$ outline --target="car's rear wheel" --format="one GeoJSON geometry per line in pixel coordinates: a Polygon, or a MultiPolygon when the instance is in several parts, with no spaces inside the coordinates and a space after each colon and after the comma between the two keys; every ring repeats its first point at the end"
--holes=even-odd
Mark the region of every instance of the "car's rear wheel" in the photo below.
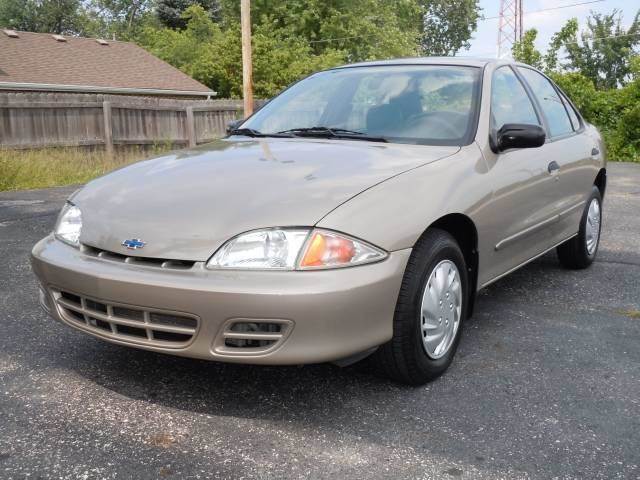
{"type": "Polygon", "coordinates": [[[454,238],[446,232],[438,229],[430,229],[423,235],[414,248],[406,268],[395,312],[392,339],[376,352],[377,363],[388,376],[397,381],[413,385],[423,384],[440,376],[450,365],[460,340],[462,323],[467,313],[468,293],[467,272],[463,254],[454,238]]]}
{"type": "Polygon", "coordinates": [[[591,195],[586,203],[580,223],[578,235],[561,245],[557,249],[557,254],[560,262],[564,267],[572,269],[583,269],[588,267],[595,259],[599,245],[602,219],[602,198],[599,189],[594,186],[591,195]]]}

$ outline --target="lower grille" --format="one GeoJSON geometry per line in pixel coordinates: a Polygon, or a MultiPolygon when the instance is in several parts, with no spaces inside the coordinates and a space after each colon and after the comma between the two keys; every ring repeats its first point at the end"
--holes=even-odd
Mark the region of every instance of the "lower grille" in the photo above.
{"type": "Polygon", "coordinates": [[[217,353],[226,354],[240,354],[244,355],[257,354],[262,354],[275,348],[284,341],[289,334],[292,328],[292,322],[287,320],[265,320],[235,319],[228,322],[223,328],[215,343],[214,348],[217,353]]]}
{"type": "Polygon", "coordinates": [[[192,341],[195,336],[198,325],[198,317],[129,306],[125,306],[93,299],[69,292],[52,290],[52,292],[61,315],[67,322],[89,331],[122,341],[168,348],[182,348],[192,341]]]}

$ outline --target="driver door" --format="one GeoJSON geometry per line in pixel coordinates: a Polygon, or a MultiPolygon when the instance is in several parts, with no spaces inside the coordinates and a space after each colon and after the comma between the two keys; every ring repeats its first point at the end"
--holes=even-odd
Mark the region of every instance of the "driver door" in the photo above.
{"type": "MultiPolygon", "coordinates": [[[[517,267],[523,263],[550,248],[552,241],[551,226],[555,220],[554,204],[557,188],[557,172],[549,171],[548,145],[537,148],[512,149],[497,153],[491,153],[487,160],[489,168],[489,179],[493,188],[488,225],[486,225],[484,235],[488,242],[483,280],[487,283],[517,267]]],[[[510,66],[502,66],[495,70],[492,80],[491,111],[492,130],[497,132],[504,124],[513,123],[545,125],[542,118],[523,83],[510,66]]]]}

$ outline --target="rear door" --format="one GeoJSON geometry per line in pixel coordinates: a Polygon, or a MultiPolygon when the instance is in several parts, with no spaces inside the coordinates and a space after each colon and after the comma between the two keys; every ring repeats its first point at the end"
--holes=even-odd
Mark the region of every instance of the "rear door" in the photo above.
{"type": "Polygon", "coordinates": [[[556,86],[546,77],[539,72],[530,68],[519,66],[518,70],[533,94],[534,99],[538,104],[547,126],[548,140],[544,148],[548,159],[548,169],[554,175],[556,182],[556,193],[548,199],[553,202],[551,206],[558,219],[551,226],[551,233],[554,243],[562,242],[577,232],[586,197],[590,192],[590,186],[594,181],[592,169],[590,166],[592,154],[600,154],[592,151],[593,143],[584,133],[583,125],[573,108],[556,86]]]}

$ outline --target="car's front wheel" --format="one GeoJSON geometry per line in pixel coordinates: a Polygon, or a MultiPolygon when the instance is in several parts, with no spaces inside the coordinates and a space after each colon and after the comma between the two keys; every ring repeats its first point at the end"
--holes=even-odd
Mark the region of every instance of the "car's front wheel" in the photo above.
{"type": "Polygon", "coordinates": [[[447,232],[437,229],[430,229],[423,235],[414,248],[406,269],[395,312],[392,339],[376,352],[377,363],[390,378],[403,383],[415,385],[423,384],[441,375],[450,365],[460,340],[462,323],[467,313],[468,288],[467,273],[464,257],[455,239],[447,232]]]}
{"type": "Polygon", "coordinates": [[[601,193],[595,185],[585,206],[577,235],[557,248],[557,254],[560,262],[564,267],[572,269],[584,269],[591,265],[596,256],[600,240],[602,217],[602,200],[601,193]]]}

